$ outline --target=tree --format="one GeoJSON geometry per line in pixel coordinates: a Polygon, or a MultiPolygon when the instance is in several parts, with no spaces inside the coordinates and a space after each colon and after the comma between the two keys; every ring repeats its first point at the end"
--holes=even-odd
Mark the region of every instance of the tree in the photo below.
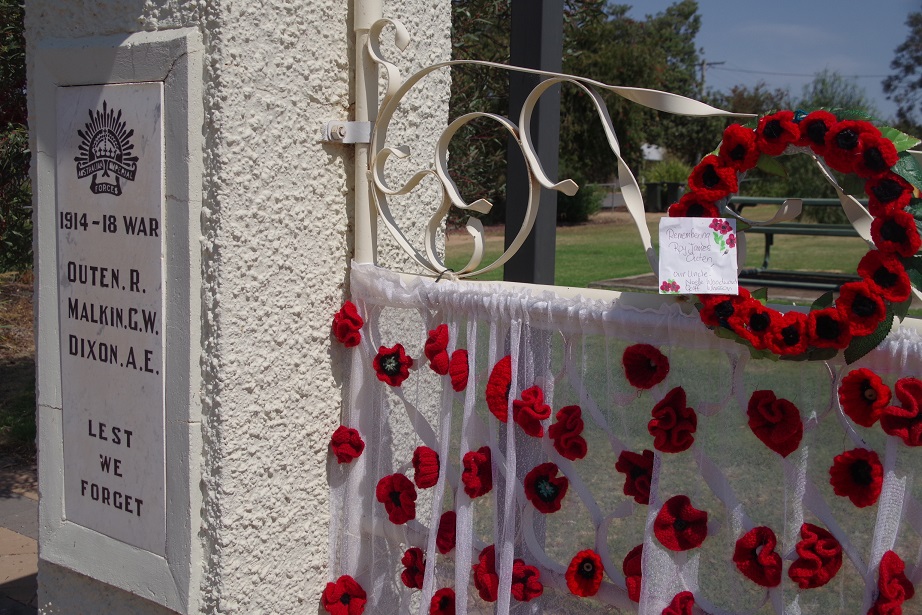
{"type": "Polygon", "coordinates": [[[28,207],[31,203],[31,189],[29,179],[29,167],[28,132],[26,126],[26,83],[24,25],[24,9],[18,0],[0,0],[0,91],[4,92],[0,100],[0,271],[25,269],[31,266],[32,226],[28,207]]]}
{"type": "Polygon", "coordinates": [[[884,92],[888,98],[897,104],[897,123],[900,128],[911,134],[922,134],[922,121],[919,114],[922,101],[922,12],[913,12],[908,15],[906,23],[910,31],[905,41],[896,48],[894,58],[889,66],[894,72],[882,81],[884,92]]]}
{"type": "Polygon", "coordinates": [[[815,74],[812,81],[803,88],[802,96],[797,103],[798,107],[811,110],[822,107],[861,110],[873,116],[878,114],[876,107],[864,88],[858,85],[856,81],[849,79],[834,71],[825,69],[815,74]]]}

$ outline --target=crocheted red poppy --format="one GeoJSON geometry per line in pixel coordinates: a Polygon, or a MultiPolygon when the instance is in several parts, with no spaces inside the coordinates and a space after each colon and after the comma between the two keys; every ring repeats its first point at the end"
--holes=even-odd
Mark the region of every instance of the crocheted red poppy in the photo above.
{"type": "Polygon", "coordinates": [[[490,545],[482,550],[478,558],[478,563],[472,566],[475,588],[477,589],[481,599],[487,602],[496,602],[498,594],[498,575],[496,571],[495,549],[495,545],[490,545]]]}
{"type": "Polygon", "coordinates": [[[489,447],[485,446],[475,451],[468,451],[462,458],[463,469],[461,477],[465,492],[472,500],[485,494],[492,490],[492,472],[491,451],[489,447]]]}
{"type": "MultiPolygon", "coordinates": [[[[757,146],[755,132],[738,124],[733,124],[724,129],[723,138],[719,150],[719,157],[729,166],[740,172],[745,172],[755,167],[761,154],[757,146]]],[[[718,217],[716,213],[713,217],[718,217]]]]}
{"type": "Polygon", "coordinates": [[[373,360],[373,367],[379,380],[395,387],[400,386],[405,379],[409,377],[409,368],[413,366],[413,359],[406,354],[403,346],[399,343],[390,348],[381,345],[377,354],[373,360]]]}
{"type": "Polygon", "coordinates": [[[872,608],[868,611],[868,615],[902,615],[902,604],[913,597],[915,592],[914,587],[905,574],[905,563],[894,551],[888,550],[883,556],[879,566],[878,589],[878,596],[872,608]]]}
{"type": "Polygon", "coordinates": [[[356,307],[351,301],[346,301],[338,312],[334,315],[332,323],[332,329],[334,337],[346,347],[353,347],[358,345],[361,341],[361,334],[360,330],[364,324],[362,317],[358,313],[356,307]]]}
{"type": "Polygon", "coordinates": [[[692,615],[695,604],[692,592],[684,591],[675,595],[669,605],[662,610],[662,615],[692,615]]]}
{"type": "Polygon", "coordinates": [[[382,478],[378,483],[376,489],[376,499],[383,504],[391,522],[399,525],[415,518],[416,509],[415,504],[417,496],[413,483],[403,474],[396,473],[382,478]]]}
{"type": "Polygon", "coordinates": [[[880,136],[880,130],[867,121],[844,120],[833,125],[827,135],[824,159],[831,168],[843,173],[850,173],[854,172],[864,147],[864,141],[870,136],[880,136]]]}
{"type": "Polygon", "coordinates": [[[796,143],[800,138],[800,128],[794,121],[794,113],[788,109],[760,118],[756,130],[756,141],[761,152],[771,156],[777,156],[784,152],[788,145],[796,143]]]}
{"type": "Polygon", "coordinates": [[[670,369],[668,358],[656,348],[648,344],[635,344],[626,348],[622,357],[622,362],[627,380],[632,386],[642,389],[649,389],[664,380],[670,369]]]}
{"type": "Polygon", "coordinates": [[[451,588],[446,587],[438,590],[433,594],[430,604],[429,615],[455,615],[456,611],[455,603],[456,599],[455,591],[451,588]]]}
{"type": "Polygon", "coordinates": [[[643,572],[642,564],[643,544],[639,544],[630,551],[625,557],[622,564],[622,571],[626,579],[626,587],[629,599],[634,602],[639,602],[640,598],[643,572]]]}
{"type": "Polygon", "coordinates": [[[688,179],[688,187],[697,194],[698,198],[707,201],[715,202],[738,191],[738,183],[736,170],[717,156],[712,154],[704,157],[701,161],[692,171],[688,179]]]}
{"type": "Polygon", "coordinates": [[[549,405],[545,403],[543,390],[538,386],[532,386],[522,392],[521,399],[513,400],[513,420],[520,425],[525,433],[534,437],[544,437],[544,428],[540,421],[549,418],[552,411],[549,405]]]}
{"type": "Polygon", "coordinates": [[[348,463],[359,457],[365,448],[365,444],[357,430],[341,425],[332,433],[330,445],[333,452],[339,464],[348,463]]]}
{"type": "Polygon", "coordinates": [[[788,455],[799,447],[803,434],[803,425],[798,408],[791,402],[785,399],[776,397],[773,391],[769,390],[754,391],[749,401],[747,413],[749,426],[758,439],[764,443],[767,447],[783,457],[788,455]]]}
{"type": "Polygon", "coordinates": [[[817,110],[810,113],[800,121],[799,125],[800,133],[800,137],[796,143],[797,146],[809,147],[816,153],[820,155],[824,154],[826,146],[826,135],[835,123],[838,121],[835,115],[823,110],[817,110]]]}
{"type": "Polygon", "coordinates": [[[871,285],[874,290],[882,299],[895,303],[900,303],[909,298],[911,292],[910,279],[899,261],[892,255],[876,250],[870,250],[861,260],[857,268],[858,274],[871,285]]]}
{"type": "Polygon", "coordinates": [[[836,456],[830,470],[830,482],[836,495],[849,498],[855,506],[862,508],[875,504],[880,494],[883,480],[883,469],[876,451],[861,448],[857,448],[836,456]]]}
{"type": "Polygon", "coordinates": [[[364,607],[367,601],[367,596],[365,591],[351,576],[343,575],[335,582],[328,582],[321,596],[321,605],[331,615],[361,615],[364,611],[364,607]]]}
{"type": "Polygon", "coordinates": [[[866,427],[872,427],[881,416],[883,409],[890,404],[891,396],[891,390],[878,375],[866,368],[861,368],[852,371],[842,379],[838,392],[838,396],[843,412],[857,424],[866,427]]]}
{"type": "Polygon", "coordinates": [[[775,587],[781,583],[782,561],[780,556],[775,550],[777,543],[777,539],[773,531],[768,526],[758,526],[747,532],[737,540],[733,557],[733,561],[742,574],[757,584],[764,587],[775,587]]]}
{"type": "Polygon", "coordinates": [[[687,192],[681,196],[678,202],[671,205],[668,210],[668,217],[689,217],[714,218],[719,216],[719,212],[716,204],[712,201],[702,199],[699,194],[692,192],[687,192]]]}
{"type": "Polygon", "coordinates": [[[424,552],[419,547],[412,547],[405,552],[401,560],[404,569],[401,573],[401,581],[407,587],[413,589],[422,589],[426,564],[424,552]]]}
{"type": "Polygon", "coordinates": [[[504,423],[508,421],[508,405],[511,383],[511,356],[507,355],[498,361],[494,366],[488,379],[486,390],[486,399],[489,410],[499,420],[504,423]]]}
{"type": "Polygon", "coordinates": [[[867,282],[863,281],[845,283],[840,288],[839,298],[836,304],[839,309],[847,314],[851,333],[854,336],[864,336],[872,334],[888,314],[884,303],[867,282]]]}
{"type": "Polygon", "coordinates": [[[895,254],[904,257],[910,257],[918,252],[922,242],[915,223],[915,218],[907,212],[898,210],[892,210],[884,213],[874,219],[871,225],[871,237],[878,249],[886,253],[895,254]]]}
{"type": "Polygon", "coordinates": [[[707,525],[708,513],[697,509],[692,506],[688,497],[684,495],[677,495],[666,501],[658,513],[654,523],[654,534],[663,546],[674,551],[683,551],[701,546],[707,535],[707,525]]]}
{"type": "Polygon", "coordinates": [[[727,321],[730,329],[736,334],[750,342],[755,349],[764,349],[769,347],[771,331],[777,320],[780,320],[780,314],[776,311],[765,306],[761,302],[753,300],[744,303],[738,307],[727,321]]]}
{"type": "Polygon", "coordinates": [[[851,341],[852,336],[847,314],[835,306],[811,311],[807,316],[807,336],[809,345],[819,348],[846,348],[851,341]]]}
{"type": "Polygon", "coordinates": [[[862,139],[861,150],[855,161],[854,171],[859,177],[866,178],[878,177],[890,172],[890,168],[898,162],[899,157],[893,142],[881,135],[868,134],[862,139]]]}
{"type": "Polygon", "coordinates": [[[412,463],[414,470],[414,483],[418,488],[423,489],[434,486],[438,480],[440,468],[440,460],[437,452],[430,448],[425,446],[420,446],[414,452],[412,459],[412,463]]]}
{"type": "Polygon", "coordinates": [[[865,184],[865,191],[869,198],[868,203],[868,210],[875,217],[892,210],[901,210],[910,203],[913,193],[913,186],[900,176],[891,171],[867,180],[865,184]]]}
{"type": "Polygon", "coordinates": [[[452,510],[445,512],[441,515],[437,531],[436,542],[436,547],[440,554],[447,554],[456,547],[456,512],[452,510]]]}
{"type": "Polygon", "coordinates": [[[654,438],[654,447],[661,452],[676,453],[684,451],[691,447],[694,441],[694,436],[697,426],[697,417],[694,409],[687,407],[685,390],[681,387],[675,387],[665,395],[662,400],[655,405],[652,411],[652,418],[648,424],[648,431],[654,438]]]}
{"type": "Polygon", "coordinates": [[[899,379],[895,384],[895,393],[900,402],[900,406],[891,405],[884,408],[881,418],[881,426],[888,435],[900,437],[907,446],[917,446],[922,445],[922,400],[922,381],[912,377],[899,379]]]}
{"type": "Polygon", "coordinates": [[[524,479],[524,489],[526,497],[538,511],[547,514],[560,510],[562,501],[568,490],[569,482],[566,476],[557,476],[559,469],[557,465],[552,462],[547,462],[537,466],[527,473],[524,479]]]}
{"type": "Polygon", "coordinates": [[[738,307],[751,300],[751,295],[745,288],[739,287],[739,295],[699,295],[697,298],[702,305],[699,314],[702,321],[705,325],[713,327],[722,326],[728,326],[728,321],[733,315],[738,307]]]}
{"type": "Polygon", "coordinates": [[[453,390],[457,392],[463,391],[467,387],[469,376],[468,350],[464,349],[457,349],[451,355],[448,372],[453,390]]]}
{"type": "Polygon", "coordinates": [[[540,572],[535,566],[527,565],[520,558],[513,561],[511,594],[514,599],[521,602],[527,602],[543,594],[543,585],[540,581],[540,572]]]}
{"type": "Polygon", "coordinates": [[[772,327],[768,334],[768,348],[774,353],[780,355],[798,355],[804,353],[807,349],[807,338],[806,329],[807,315],[802,313],[791,311],[781,315],[772,322],[772,327]]]}
{"type": "Polygon", "coordinates": [[[600,556],[590,548],[577,553],[571,561],[565,574],[567,586],[572,594],[581,597],[587,597],[595,595],[598,591],[603,579],[604,569],[600,556]]]}
{"type": "Polygon", "coordinates": [[[802,589],[810,589],[822,586],[829,582],[838,572],[842,564],[842,549],[840,544],[833,535],[823,528],[805,522],[800,529],[801,539],[796,546],[798,557],[789,567],[788,576],[802,589]]]}
{"type": "Polygon", "coordinates": [[[587,443],[581,435],[584,425],[581,415],[581,408],[577,405],[572,405],[561,408],[556,415],[556,422],[549,427],[548,432],[556,451],[563,457],[572,461],[584,458],[587,453],[587,443]]]}
{"type": "Polygon", "coordinates": [[[652,479],[652,472],[654,461],[654,452],[646,449],[641,455],[627,450],[622,450],[615,465],[617,471],[625,474],[625,480],[623,491],[625,495],[633,497],[638,504],[649,504],[650,486],[652,479]]]}
{"type": "Polygon", "coordinates": [[[424,346],[424,353],[428,360],[430,368],[438,375],[447,375],[449,367],[449,356],[447,352],[447,347],[449,339],[449,332],[446,324],[440,324],[435,329],[428,332],[428,337],[424,346]]]}

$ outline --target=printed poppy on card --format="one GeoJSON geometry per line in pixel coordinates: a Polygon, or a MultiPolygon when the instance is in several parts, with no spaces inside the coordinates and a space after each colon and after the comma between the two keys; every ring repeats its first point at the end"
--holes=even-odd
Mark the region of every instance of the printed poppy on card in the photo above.
{"type": "Polygon", "coordinates": [[[768,526],[758,526],[747,532],[737,540],[734,551],[733,560],[740,572],[750,580],[763,587],[775,587],[781,583],[782,560],[779,554],[775,551],[777,544],[777,539],[773,531],[768,526]]]}
{"type": "Polygon", "coordinates": [[[513,561],[511,594],[514,599],[521,602],[528,602],[542,595],[543,591],[543,585],[540,580],[540,571],[534,566],[525,564],[523,560],[519,559],[513,561]]]}
{"type": "Polygon", "coordinates": [[[379,479],[376,489],[376,499],[383,504],[390,520],[394,524],[399,525],[415,518],[416,509],[415,504],[417,496],[413,483],[403,474],[396,473],[379,479]]]}
{"type": "Polygon", "coordinates": [[[902,604],[913,597],[915,592],[914,587],[905,574],[905,563],[894,551],[889,550],[884,553],[879,566],[878,577],[878,595],[872,608],[868,611],[868,615],[902,615],[902,604]]]}
{"type": "Polygon", "coordinates": [[[787,456],[799,447],[803,434],[803,423],[798,408],[791,402],[785,399],[776,397],[773,391],[767,390],[754,391],[749,401],[747,413],[749,426],[755,436],[769,448],[783,457],[787,456]]]}
{"type": "Polygon", "coordinates": [[[548,432],[556,451],[563,457],[572,461],[584,458],[587,453],[587,442],[582,436],[584,425],[582,418],[581,408],[577,405],[571,405],[561,408],[556,415],[556,421],[549,427],[548,432]]]}
{"type": "Polygon", "coordinates": [[[462,458],[463,469],[461,477],[465,492],[472,500],[490,492],[493,486],[492,477],[492,464],[491,451],[489,447],[485,446],[475,451],[468,451],[462,458]]]}
{"type": "Polygon", "coordinates": [[[620,454],[614,468],[625,475],[625,480],[623,490],[624,494],[634,498],[637,503],[645,505],[649,503],[650,489],[654,459],[654,451],[644,450],[641,455],[624,449],[620,454]]]}
{"type": "Polygon", "coordinates": [[[446,324],[440,324],[435,329],[428,332],[428,337],[424,345],[424,354],[429,361],[430,368],[438,375],[447,375],[449,366],[449,356],[447,351],[447,347],[449,340],[449,332],[446,324]]]}
{"type": "Polygon", "coordinates": [[[673,551],[683,551],[699,547],[704,541],[707,536],[707,527],[708,513],[697,509],[693,507],[688,497],[684,495],[675,495],[665,502],[654,520],[654,534],[663,546],[673,551]]]}
{"type": "Polygon", "coordinates": [[[547,462],[537,466],[528,472],[524,479],[524,489],[526,497],[538,511],[547,514],[560,510],[562,501],[568,490],[569,482],[566,476],[557,476],[559,469],[557,465],[552,462],[547,462]]]}
{"type": "Polygon", "coordinates": [[[434,486],[438,480],[440,469],[440,463],[438,453],[429,447],[423,446],[419,446],[414,452],[412,459],[412,463],[414,470],[414,483],[418,488],[423,489],[434,486]]]}
{"type": "Polygon", "coordinates": [[[455,615],[456,611],[455,603],[456,599],[455,591],[451,588],[446,587],[438,590],[434,593],[430,602],[430,615],[455,615]]]}
{"type": "Polygon", "coordinates": [[[363,318],[359,315],[356,306],[350,301],[346,301],[338,312],[334,315],[332,323],[332,330],[335,338],[346,347],[353,347],[358,345],[361,341],[361,329],[364,324],[363,318]]]}
{"type": "Polygon", "coordinates": [[[565,574],[568,589],[575,595],[581,597],[590,597],[597,593],[603,580],[604,568],[600,557],[594,550],[589,549],[578,552],[571,561],[565,574]]]}
{"type": "Polygon", "coordinates": [[[401,581],[407,587],[413,589],[422,589],[424,580],[424,574],[426,565],[424,552],[418,547],[413,547],[405,551],[400,562],[405,568],[401,573],[401,581]]]}
{"type": "Polygon", "coordinates": [[[870,506],[876,503],[881,492],[883,477],[883,469],[878,455],[875,451],[862,448],[857,448],[836,456],[829,471],[831,484],[836,495],[849,498],[855,506],[860,508],[870,506]]]}
{"type": "Polygon", "coordinates": [[[478,557],[478,562],[472,566],[474,584],[482,600],[489,602],[496,602],[498,595],[498,589],[499,581],[496,569],[495,546],[490,545],[481,551],[478,557]]]}
{"type": "Polygon", "coordinates": [[[538,386],[532,386],[522,392],[521,399],[513,400],[513,419],[523,430],[527,434],[534,437],[543,437],[544,429],[541,421],[551,417],[551,407],[545,403],[543,390],[538,386]]]}
{"type": "Polygon", "coordinates": [[[900,405],[889,405],[883,409],[881,417],[881,426],[885,433],[901,438],[907,446],[917,446],[922,445],[922,395],[922,381],[912,377],[906,377],[898,380],[895,384],[894,390],[900,405]]]}
{"type": "Polygon", "coordinates": [[[643,569],[642,564],[643,548],[643,544],[639,544],[632,549],[625,557],[622,564],[622,571],[626,579],[626,587],[630,601],[639,603],[642,583],[643,569]]]}
{"type": "Polygon", "coordinates": [[[801,539],[796,545],[797,559],[789,566],[788,575],[801,589],[810,589],[820,587],[829,582],[837,573],[841,567],[843,559],[841,545],[830,532],[823,528],[809,523],[803,523],[800,531],[801,539]]]}
{"type": "Polygon", "coordinates": [[[349,463],[360,456],[365,448],[365,444],[357,430],[341,425],[334,432],[331,437],[330,446],[339,464],[349,463]]]}
{"type": "Polygon", "coordinates": [[[489,410],[497,419],[504,423],[508,421],[508,408],[512,371],[511,356],[507,355],[498,361],[491,371],[486,388],[486,399],[489,410]]]}
{"type": "Polygon", "coordinates": [[[694,595],[688,591],[684,591],[675,595],[667,607],[662,610],[662,615],[692,615],[695,604],[694,595]]]}
{"type": "Polygon", "coordinates": [[[889,405],[891,398],[891,390],[878,375],[865,367],[851,371],[842,380],[837,393],[843,412],[857,424],[866,427],[871,427],[878,421],[882,414],[883,409],[889,405]]]}
{"type": "Polygon", "coordinates": [[[663,381],[669,372],[670,367],[668,359],[660,350],[650,344],[634,344],[626,348],[622,357],[622,362],[627,380],[631,385],[640,389],[649,389],[663,381]]]}
{"type": "Polygon", "coordinates": [[[409,377],[409,370],[413,365],[413,359],[407,355],[403,346],[399,343],[394,346],[389,348],[382,345],[373,360],[373,367],[379,380],[388,384],[394,387],[398,387],[409,377]]]}
{"type": "Polygon", "coordinates": [[[364,612],[364,608],[367,601],[367,596],[365,591],[351,576],[343,575],[334,582],[328,582],[321,596],[321,606],[331,615],[360,615],[364,612]]]}
{"type": "Polygon", "coordinates": [[[455,548],[456,542],[456,512],[452,510],[445,512],[441,515],[437,531],[436,542],[437,551],[442,554],[447,554],[455,548]]]}
{"type": "Polygon", "coordinates": [[[653,418],[648,422],[648,431],[654,438],[654,447],[661,452],[676,453],[689,449],[694,442],[694,434],[697,428],[697,416],[694,410],[687,406],[685,390],[681,387],[676,387],[670,391],[654,407],[651,413],[653,418]]]}

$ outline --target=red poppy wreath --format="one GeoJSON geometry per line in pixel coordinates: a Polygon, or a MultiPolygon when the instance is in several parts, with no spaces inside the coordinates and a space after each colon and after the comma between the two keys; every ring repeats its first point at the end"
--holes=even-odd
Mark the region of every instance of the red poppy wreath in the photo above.
{"type": "Polygon", "coordinates": [[[828,360],[843,350],[846,362],[853,363],[881,343],[891,330],[894,317],[904,318],[911,302],[911,288],[922,289],[922,255],[918,254],[922,241],[922,199],[914,198],[914,189],[922,189],[922,169],[908,150],[921,141],[892,128],[875,126],[870,117],[857,111],[817,110],[812,112],[783,110],[761,117],[750,126],[735,124],[725,129],[718,151],[705,157],[693,170],[688,180],[689,192],[669,208],[669,217],[708,217],[733,216],[728,201],[738,190],[740,177],[756,167],[770,173],[783,173],[783,168],[773,157],[788,153],[804,152],[843,177],[840,188],[846,193],[868,198],[867,210],[873,218],[870,231],[874,246],[862,259],[856,270],[861,279],[841,286],[837,300],[829,292],[815,302],[808,313],[789,312],[784,314],[764,305],[765,292],[751,294],[742,289],[738,295],[699,295],[697,305],[701,320],[719,334],[750,347],[754,356],[798,360],[828,360]]]}

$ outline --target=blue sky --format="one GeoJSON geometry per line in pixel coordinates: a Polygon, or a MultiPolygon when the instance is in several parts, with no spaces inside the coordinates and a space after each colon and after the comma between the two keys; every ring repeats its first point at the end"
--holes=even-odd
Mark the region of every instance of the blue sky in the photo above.
{"type": "MultiPolygon", "coordinates": [[[[891,72],[889,67],[895,48],[905,40],[908,33],[905,21],[910,12],[922,10],[922,2],[915,0],[774,0],[768,2],[754,2],[747,0],[698,0],[702,24],[696,41],[706,61],[726,63],[706,69],[706,87],[726,90],[736,84],[755,85],[760,79],[772,87],[786,87],[798,96],[816,72],[827,68],[847,77],[856,77],[855,81],[877,105],[881,117],[889,120],[895,113],[895,105],[885,99],[881,86],[882,79],[891,72]]],[[[628,16],[637,19],[660,12],[674,2],[667,0],[619,0],[623,4],[633,4],[628,16]]]]}

